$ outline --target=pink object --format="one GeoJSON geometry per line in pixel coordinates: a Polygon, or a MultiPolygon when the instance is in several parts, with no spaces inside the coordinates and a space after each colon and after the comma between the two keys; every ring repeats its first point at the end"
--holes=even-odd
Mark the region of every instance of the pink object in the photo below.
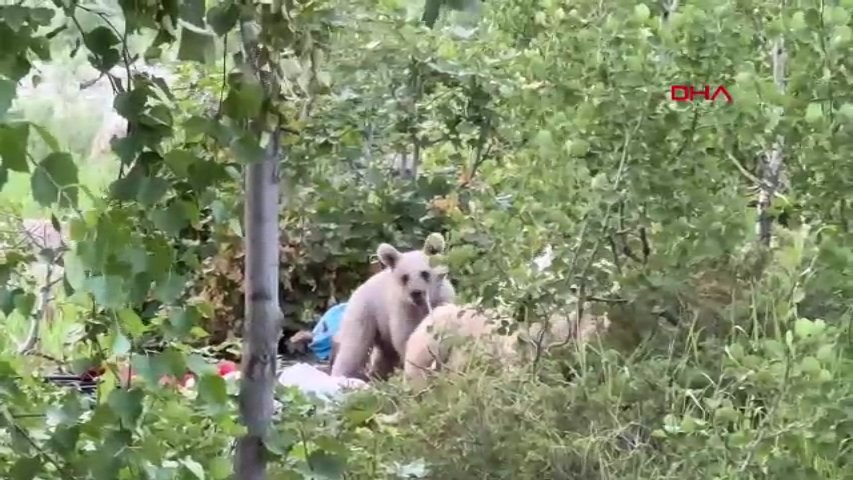
{"type": "Polygon", "coordinates": [[[233,372],[239,371],[239,368],[235,362],[224,360],[219,362],[217,366],[219,375],[224,377],[229,374],[233,372]]]}

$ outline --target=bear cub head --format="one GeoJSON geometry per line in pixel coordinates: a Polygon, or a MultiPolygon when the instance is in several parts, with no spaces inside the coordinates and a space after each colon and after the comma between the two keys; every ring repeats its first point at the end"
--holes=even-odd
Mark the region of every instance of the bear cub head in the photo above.
{"type": "Polygon", "coordinates": [[[393,277],[395,286],[401,289],[403,293],[402,297],[414,305],[420,307],[426,307],[430,295],[435,295],[439,287],[447,275],[447,267],[433,267],[430,263],[430,257],[443,252],[445,244],[443,238],[440,234],[434,233],[427,237],[422,250],[414,250],[401,253],[390,244],[384,243],[378,247],[377,252],[380,262],[390,270],[393,277]]]}

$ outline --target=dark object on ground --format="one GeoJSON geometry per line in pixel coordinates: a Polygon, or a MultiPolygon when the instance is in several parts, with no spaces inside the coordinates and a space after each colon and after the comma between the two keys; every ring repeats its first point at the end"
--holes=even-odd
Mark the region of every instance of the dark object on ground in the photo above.
{"type": "Polygon", "coordinates": [[[82,393],[89,396],[94,396],[97,392],[98,383],[96,378],[73,375],[48,375],[43,377],[47,381],[62,387],[75,388],[82,393]]]}

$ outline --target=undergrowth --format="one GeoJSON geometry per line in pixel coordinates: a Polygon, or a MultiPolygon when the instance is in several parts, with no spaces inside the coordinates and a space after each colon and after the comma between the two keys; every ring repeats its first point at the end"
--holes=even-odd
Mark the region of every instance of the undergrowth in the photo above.
{"type": "MultiPolygon", "coordinates": [[[[698,322],[649,335],[639,347],[630,350],[610,348],[605,337],[601,342],[546,356],[537,364],[518,368],[482,369],[462,375],[450,373],[434,378],[431,387],[420,395],[409,394],[399,381],[351,398],[350,410],[382,412],[371,417],[372,430],[355,430],[352,449],[368,452],[385,465],[407,465],[413,475],[432,479],[667,479],[700,478],[731,479],[853,479],[853,359],[850,348],[851,331],[848,318],[804,318],[796,307],[827,278],[815,262],[821,252],[809,243],[811,236],[795,234],[775,252],[760,280],[747,280],[736,286],[744,300],[728,309],[728,330],[723,335],[707,333],[698,322]]],[[[380,473],[368,469],[375,461],[361,463],[353,478],[380,478],[380,473]]]]}

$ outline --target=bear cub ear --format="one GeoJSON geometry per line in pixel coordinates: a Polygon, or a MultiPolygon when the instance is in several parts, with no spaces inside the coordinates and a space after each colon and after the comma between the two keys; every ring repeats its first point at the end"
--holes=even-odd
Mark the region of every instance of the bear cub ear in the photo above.
{"type": "Polygon", "coordinates": [[[428,255],[435,255],[440,253],[444,251],[445,245],[445,241],[442,235],[436,232],[429,234],[425,241],[423,248],[423,252],[428,255]]]}
{"type": "Polygon", "coordinates": [[[401,255],[397,249],[391,245],[386,243],[382,243],[377,250],[377,255],[379,259],[382,264],[393,269],[399,259],[401,255]]]}

